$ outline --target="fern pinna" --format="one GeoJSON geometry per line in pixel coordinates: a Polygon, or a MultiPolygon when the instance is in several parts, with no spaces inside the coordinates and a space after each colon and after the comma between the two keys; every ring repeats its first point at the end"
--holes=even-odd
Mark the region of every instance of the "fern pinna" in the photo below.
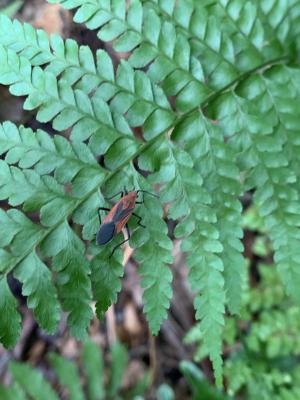
{"type": "Polygon", "coordinates": [[[9,85],[12,95],[27,97],[23,108],[36,111],[36,119],[42,123],[50,121],[57,132],[70,131],[69,139],[58,133],[52,137],[42,130],[35,131],[6,122],[1,125],[0,200],[7,200],[11,208],[1,211],[0,252],[0,339],[7,348],[13,346],[19,338],[20,320],[16,301],[7,283],[9,272],[22,283],[23,293],[40,326],[48,332],[56,332],[62,309],[68,313],[68,324],[73,335],[80,339],[84,337],[92,317],[91,300],[95,300],[97,316],[101,318],[120,290],[123,271],[120,251],[108,258],[114,243],[103,248],[95,245],[95,235],[99,227],[97,209],[105,203],[104,197],[109,197],[126,186],[150,191],[159,187],[159,199],[147,197],[140,211],[148,229],[134,230],[130,243],[135,248],[134,257],[138,263],[144,295],[144,310],[152,332],[156,335],[167,313],[172,295],[172,242],[168,235],[166,219],[177,220],[175,235],[182,240],[181,250],[186,253],[191,286],[195,293],[195,309],[203,339],[203,347],[212,361],[217,382],[222,383],[222,336],[225,312],[238,313],[245,273],[242,241],[241,196],[250,189],[254,192],[253,198],[273,242],[278,270],[288,294],[299,300],[300,265],[299,149],[299,71],[296,56],[299,45],[300,0],[269,1],[224,0],[199,2],[195,0],[119,0],[50,0],[74,11],[74,20],[96,30],[101,42],[111,42],[115,52],[129,52],[128,60],[122,59],[115,70],[108,52],[99,49],[95,54],[86,46],[80,46],[73,40],[54,35],[48,38],[44,31],[0,16],[0,84],[9,85]],[[33,222],[25,213],[39,211],[40,223],[33,222]],[[104,160],[100,167],[99,156],[104,160]]]}

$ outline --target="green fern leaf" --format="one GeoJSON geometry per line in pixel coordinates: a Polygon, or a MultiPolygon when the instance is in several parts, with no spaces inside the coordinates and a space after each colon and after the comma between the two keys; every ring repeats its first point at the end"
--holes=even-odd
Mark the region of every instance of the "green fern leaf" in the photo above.
{"type": "Polygon", "coordinates": [[[238,76],[239,71],[247,71],[264,63],[267,59],[282,56],[284,50],[278,40],[273,38],[278,30],[281,41],[287,38],[288,24],[293,21],[292,4],[287,6],[275,5],[273,10],[276,15],[289,15],[288,21],[275,19],[275,25],[281,27],[276,30],[273,21],[265,31],[266,20],[271,20],[269,10],[250,2],[225,0],[216,5],[210,3],[201,5],[193,1],[163,2],[153,0],[148,2],[130,1],[126,10],[125,0],[116,5],[111,1],[100,3],[86,4],[82,1],[49,0],[68,9],[78,8],[74,18],[76,22],[84,23],[91,29],[99,29],[98,35],[101,40],[112,41],[115,51],[132,51],[129,61],[136,68],[141,68],[152,63],[149,68],[149,75],[153,81],[162,81],[167,94],[177,96],[177,106],[182,112],[197,107],[213,89],[219,89],[235,80],[238,76]],[[271,40],[266,40],[266,35],[271,40]]]}
{"type": "Polygon", "coordinates": [[[120,279],[123,275],[124,271],[122,266],[116,256],[110,258],[112,249],[110,248],[105,248],[97,254],[93,259],[91,263],[91,274],[93,295],[96,302],[96,312],[99,319],[102,319],[109,306],[117,300],[117,294],[121,289],[121,284],[120,279]]]}
{"type": "Polygon", "coordinates": [[[166,2],[152,0],[149,2],[162,19],[167,15],[175,29],[183,35],[178,37],[184,37],[185,42],[182,43],[183,47],[187,42],[190,54],[186,54],[184,61],[179,58],[177,59],[182,65],[185,60],[191,63],[193,69],[202,75],[209,87],[216,89],[223,87],[237,78],[238,74],[238,69],[236,63],[236,53],[232,40],[225,29],[221,30],[219,22],[215,17],[215,12],[209,13],[205,5],[198,2],[181,0],[175,3],[174,1],[166,2]]]}
{"type": "Polygon", "coordinates": [[[242,189],[240,181],[240,173],[234,161],[234,154],[231,148],[225,144],[222,132],[218,126],[214,125],[203,116],[198,116],[196,114],[177,127],[172,136],[174,140],[184,146],[186,150],[191,156],[196,167],[200,172],[204,180],[204,185],[211,196],[212,202],[212,206],[216,211],[217,222],[216,227],[219,232],[219,240],[222,245],[223,249],[219,257],[223,260],[226,296],[229,309],[232,313],[236,313],[240,310],[242,291],[242,286],[246,276],[246,272],[245,263],[242,256],[243,246],[240,240],[243,236],[242,227],[242,207],[237,198],[241,195],[242,189]],[[201,148],[201,153],[198,149],[199,145],[201,148]]]}
{"type": "Polygon", "coordinates": [[[284,146],[286,155],[291,163],[293,172],[299,177],[299,144],[297,138],[297,134],[298,124],[300,120],[300,115],[298,107],[298,97],[300,93],[300,89],[298,81],[299,77],[299,69],[282,66],[272,69],[263,75],[261,84],[264,85],[266,96],[266,103],[270,105],[278,125],[278,131],[277,135],[282,134],[285,141],[284,146]]]}
{"type": "Polygon", "coordinates": [[[289,51],[292,56],[294,53],[294,47],[297,42],[298,31],[297,27],[298,21],[298,15],[297,8],[299,11],[299,4],[297,0],[291,0],[283,2],[276,0],[270,3],[255,1],[256,5],[260,12],[262,21],[266,28],[265,30],[268,35],[268,41],[265,46],[274,50],[275,52],[279,48],[289,51]]]}
{"type": "Polygon", "coordinates": [[[138,211],[147,229],[147,233],[135,232],[130,242],[138,246],[135,257],[140,264],[139,274],[142,276],[141,285],[143,289],[144,310],[152,333],[156,335],[163,320],[167,318],[167,313],[172,295],[172,288],[171,284],[172,278],[172,274],[169,268],[166,264],[171,264],[173,259],[170,253],[172,249],[172,243],[167,235],[167,227],[165,223],[162,219],[162,210],[157,200],[151,196],[145,196],[143,207],[138,211]],[[137,233],[140,235],[137,239],[137,233]]]}
{"type": "Polygon", "coordinates": [[[11,362],[10,365],[10,370],[13,377],[15,381],[19,384],[29,397],[44,400],[58,400],[59,398],[53,390],[50,384],[45,380],[40,372],[36,371],[28,365],[15,362],[11,362]]]}
{"type": "Polygon", "coordinates": [[[189,276],[192,287],[197,292],[195,303],[196,317],[201,320],[200,327],[203,332],[204,345],[213,363],[218,385],[221,385],[222,367],[222,360],[220,355],[222,351],[222,334],[224,322],[225,305],[225,297],[223,271],[223,264],[220,257],[223,248],[219,240],[219,233],[216,225],[216,215],[210,205],[211,199],[208,193],[203,187],[203,181],[201,177],[193,168],[193,162],[190,156],[183,150],[171,146],[168,142],[161,140],[156,149],[158,162],[163,153],[163,165],[149,164],[149,152],[144,154],[140,159],[140,165],[155,171],[154,178],[157,182],[164,178],[168,182],[161,193],[162,200],[173,203],[169,211],[171,218],[184,217],[175,230],[175,234],[180,237],[185,236],[181,249],[190,253],[187,260],[190,269],[189,276]]]}
{"type": "Polygon", "coordinates": [[[2,200],[9,198],[9,205],[16,206],[24,203],[24,209],[27,211],[34,211],[40,209],[41,222],[46,226],[53,226],[70,213],[71,210],[74,206],[76,199],[66,195],[63,186],[59,185],[51,176],[41,177],[35,172],[31,170],[24,170],[14,167],[10,167],[1,159],[0,166],[1,181],[0,186],[0,197],[2,200]]]}
{"type": "Polygon", "coordinates": [[[25,400],[27,399],[25,394],[23,390],[21,389],[19,385],[15,384],[9,387],[0,386],[0,393],[1,399],[6,400],[25,400]]]}
{"type": "Polygon", "coordinates": [[[50,333],[54,333],[57,329],[60,318],[60,307],[57,298],[57,294],[51,280],[51,275],[50,271],[47,267],[38,257],[35,252],[33,252],[23,260],[14,271],[14,276],[23,284],[22,289],[22,294],[27,297],[27,301],[28,307],[33,309],[34,316],[42,328],[50,333]]]}
{"type": "Polygon", "coordinates": [[[121,343],[117,342],[112,345],[111,351],[111,359],[112,357],[111,364],[110,376],[107,393],[109,397],[114,398],[116,397],[119,389],[122,383],[122,380],[128,360],[128,354],[125,347],[121,343]]]}
{"type": "Polygon", "coordinates": [[[86,377],[87,377],[87,382],[89,398],[91,400],[101,400],[105,398],[105,395],[103,379],[103,357],[100,348],[95,344],[89,340],[85,342],[82,353],[82,360],[86,377]]]}
{"type": "Polygon", "coordinates": [[[79,249],[78,242],[79,240],[67,224],[62,227],[62,233],[67,239],[68,245],[58,253],[53,259],[53,270],[58,273],[56,284],[58,287],[58,293],[63,309],[69,313],[67,321],[72,335],[78,339],[82,339],[86,336],[89,325],[93,315],[92,309],[89,304],[92,296],[91,289],[91,283],[89,277],[89,264],[83,253],[84,249],[83,243],[80,243],[81,247],[79,249]]]}
{"type": "MultiPolygon", "coordinates": [[[[158,334],[162,321],[167,318],[167,313],[172,295],[172,289],[171,287],[172,275],[168,267],[162,263],[161,254],[157,253],[157,249],[156,246],[149,246],[143,248],[144,255],[147,250],[148,255],[147,259],[142,256],[137,256],[137,260],[143,263],[143,267],[139,271],[142,276],[141,284],[144,290],[143,296],[144,304],[144,308],[151,331],[154,335],[158,334]],[[151,254],[156,254],[155,256],[151,256],[151,254]],[[151,250],[155,252],[151,253],[151,250]]],[[[168,262],[170,262],[168,255],[168,262]]]]}
{"type": "Polygon", "coordinates": [[[0,46],[0,55],[3,60],[0,70],[0,83],[10,85],[10,92],[16,96],[27,95],[28,97],[24,104],[24,108],[28,110],[39,108],[37,115],[37,119],[41,122],[47,122],[53,119],[53,125],[54,129],[61,131],[73,126],[72,134],[72,138],[77,141],[84,141],[92,136],[92,143],[94,152],[104,153],[113,142],[121,135],[128,135],[131,131],[124,117],[116,115],[114,118],[106,103],[100,97],[95,94],[91,99],[81,90],[73,90],[67,83],[62,80],[58,82],[53,74],[36,67],[31,70],[31,66],[28,60],[19,56],[13,51],[0,46]]]}
{"type": "MultiPolygon", "coordinates": [[[[167,313],[172,293],[170,264],[172,247],[164,217],[178,221],[174,234],[182,239],[182,251],[188,253],[189,280],[194,291],[198,334],[203,342],[202,353],[210,356],[218,385],[222,379],[222,339],[226,304],[231,313],[239,312],[245,275],[242,243],[242,209],[239,197],[249,189],[254,191],[253,199],[272,240],[279,271],[288,292],[298,299],[299,273],[299,150],[299,69],[287,66],[291,59],[296,66],[295,55],[299,46],[299,0],[265,2],[237,0],[204,1],[182,0],[112,1],[50,0],[75,11],[74,20],[97,30],[99,39],[111,43],[116,52],[130,52],[128,61],[122,60],[115,71],[111,57],[101,49],[94,56],[91,49],[55,35],[49,39],[43,31],[0,15],[0,83],[8,85],[13,95],[26,97],[24,109],[36,111],[39,122],[51,122],[57,131],[71,130],[70,140],[6,123],[0,125],[0,200],[8,200],[10,206],[39,213],[40,224],[33,223],[19,210],[0,211],[0,242],[1,280],[9,308],[15,311],[15,304],[6,282],[6,274],[11,271],[21,280],[30,305],[39,323],[48,330],[54,330],[57,323],[59,302],[68,315],[68,324],[75,337],[84,338],[92,314],[90,306],[92,288],[98,316],[102,317],[120,290],[123,271],[118,250],[110,258],[111,250],[121,241],[120,234],[105,248],[95,247],[94,239],[99,226],[97,209],[105,204],[103,196],[110,196],[125,186],[151,190],[153,183],[160,187],[160,200],[166,204],[165,216],[158,200],[150,196],[138,210],[147,228],[138,230],[133,218],[130,222],[132,234],[130,244],[135,250],[134,257],[140,264],[146,316],[152,332],[156,334],[167,313]],[[82,239],[93,242],[87,246],[71,228],[71,221],[82,227],[82,239]],[[54,280],[43,259],[53,267],[54,280]],[[101,168],[97,158],[101,154],[101,168]]],[[[11,328],[4,313],[4,332],[11,328]]],[[[69,378],[63,379],[75,389],[69,378]]],[[[114,383],[113,396],[119,390],[114,383]]],[[[276,351],[276,342],[270,351],[276,351]]]]}
{"type": "Polygon", "coordinates": [[[33,246],[42,238],[43,234],[42,230],[34,224],[21,212],[12,208],[5,213],[2,209],[0,212],[0,219],[3,229],[0,236],[0,246],[4,248],[9,245],[12,253],[9,257],[7,252],[5,250],[1,255],[3,272],[9,272],[16,261],[17,257],[31,252],[33,246]]]}
{"type": "MultiPolygon", "coordinates": [[[[109,378],[103,387],[103,383],[103,363],[101,349],[95,344],[88,340],[84,344],[81,354],[82,359],[79,363],[80,367],[83,367],[83,372],[88,379],[88,381],[81,382],[77,363],[70,361],[63,357],[55,353],[50,353],[49,358],[50,364],[53,372],[57,375],[59,386],[55,383],[55,392],[51,385],[45,380],[41,372],[25,363],[10,362],[9,367],[14,383],[7,386],[0,385],[0,391],[1,399],[6,400],[44,399],[55,400],[61,397],[61,393],[63,390],[70,399],[79,400],[85,400],[87,392],[90,400],[99,400],[104,398],[119,398],[118,395],[122,386],[122,382],[126,366],[128,366],[128,353],[125,347],[119,342],[115,342],[110,349],[110,365],[109,378]]],[[[132,391],[125,390],[131,395],[132,391]]]]}
{"type": "Polygon", "coordinates": [[[34,132],[30,128],[19,127],[9,122],[4,122],[0,127],[0,136],[1,154],[5,154],[5,162],[8,164],[18,164],[21,169],[34,168],[39,175],[49,174],[54,171],[54,176],[57,181],[61,183],[65,183],[70,182],[75,179],[78,174],[88,170],[91,178],[93,173],[101,176],[103,171],[96,161],[93,155],[87,146],[82,143],[71,143],[62,136],[55,135],[53,139],[45,132],[41,130],[34,132]]]}
{"type": "Polygon", "coordinates": [[[13,347],[16,343],[19,337],[20,333],[20,327],[21,319],[20,315],[16,309],[17,303],[9,288],[6,277],[5,276],[0,279],[0,337],[1,343],[3,343],[5,347],[9,348],[13,347]]]}
{"type": "MultiPolygon", "coordinates": [[[[255,187],[256,191],[254,197],[259,213],[263,217],[265,226],[272,240],[279,272],[286,287],[287,292],[298,300],[300,295],[297,289],[299,282],[299,274],[297,273],[298,263],[297,259],[299,234],[298,224],[300,211],[298,203],[299,196],[297,192],[296,175],[288,161],[288,152],[285,151],[288,133],[282,134],[282,127],[278,129],[278,124],[282,118],[274,106],[273,99],[260,76],[253,77],[246,81],[241,91],[244,97],[233,94],[229,94],[219,99],[220,103],[225,102],[227,111],[226,115],[219,114],[222,125],[235,113],[234,119],[229,129],[234,129],[231,134],[238,128],[242,133],[239,139],[232,138],[231,143],[234,148],[242,151],[241,162],[242,167],[250,168],[246,182],[247,188],[255,187]],[[269,110],[263,119],[258,117],[257,107],[269,110]],[[248,129],[250,125],[252,136],[250,136],[248,129]]],[[[219,109],[219,102],[215,110],[219,109]]]]}
{"type": "Polygon", "coordinates": [[[117,5],[110,1],[101,3],[86,4],[82,1],[75,1],[67,2],[63,0],[49,0],[53,3],[61,3],[63,7],[70,9],[78,8],[74,18],[75,22],[85,23],[88,28],[99,29],[98,36],[103,41],[114,41],[114,50],[119,51],[134,51],[128,60],[134,68],[142,68],[151,63],[149,75],[155,83],[166,79],[165,86],[168,95],[177,95],[177,105],[181,111],[186,111],[199,105],[210,92],[209,88],[205,85],[201,65],[195,57],[190,57],[191,46],[182,33],[177,34],[174,25],[167,21],[161,21],[158,15],[152,7],[143,6],[140,1],[131,1],[127,10],[125,6],[126,2],[122,0],[117,5]]]}
{"type": "MultiPolygon", "coordinates": [[[[146,74],[139,71],[135,72],[128,63],[122,61],[114,75],[113,64],[108,54],[99,49],[96,62],[89,48],[85,46],[79,47],[75,41],[69,40],[65,42],[58,36],[53,36],[50,44],[44,31],[39,30],[35,31],[29,24],[22,25],[17,21],[12,22],[3,15],[0,19],[0,42],[5,49],[9,49],[23,59],[27,60],[32,65],[47,65],[46,71],[56,76],[60,75],[60,80],[70,86],[74,85],[76,90],[74,94],[77,105],[84,96],[83,92],[87,94],[94,90],[94,100],[89,108],[90,112],[99,101],[103,110],[102,117],[107,129],[114,129],[109,122],[113,118],[116,131],[131,135],[128,123],[132,127],[144,125],[146,135],[149,130],[153,136],[156,132],[151,129],[155,126],[158,133],[169,127],[174,118],[170,105],[163,91],[157,86],[152,84],[146,74]],[[111,101],[110,109],[118,115],[110,116],[102,101],[111,101]],[[126,122],[122,116],[127,111],[126,122]],[[12,37],[17,37],[17,41],[12,41],[12,37]]],[[[84,125],[85,129],[89,123],[86,118],[81,118],[74,128],[75,138],[81,138],[77,135],[83,135],[78,125],[84,125]]],[[[93,137],[93,149],[100,139],[99,134],[92,131],[93,137]]],[[[56,102],[51,106],[57,109],[58,114],[62,107],[56,102]]],[[[61,113],[66,113],[74,115],[74,111],[66,110],[61,113]]],[[[55,121],[60,117],[56,116],[55,121]]]]}
{"type": "Polygon", "coordinates": [[[80,379],[76,365],[70,361],[52,352],[49,356],[50,362],[52,367],[56,373],[59,379],[61,385],[67,388],[70,398],[77,400],[84,400],[84,395],[80,383],[80,379]]]}

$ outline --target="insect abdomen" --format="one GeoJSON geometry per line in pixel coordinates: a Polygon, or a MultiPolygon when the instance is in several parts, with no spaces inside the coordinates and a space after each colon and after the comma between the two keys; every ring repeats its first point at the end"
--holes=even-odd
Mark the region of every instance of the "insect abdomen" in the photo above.
{"type": "Polygon", "coordinates": [[[109,222],[102,224],[97,234],[96,239],[96,243],[99,245],[105,244],[112,240],[113,237],[115,233],[115,223],[113,222],[109,222]]]}

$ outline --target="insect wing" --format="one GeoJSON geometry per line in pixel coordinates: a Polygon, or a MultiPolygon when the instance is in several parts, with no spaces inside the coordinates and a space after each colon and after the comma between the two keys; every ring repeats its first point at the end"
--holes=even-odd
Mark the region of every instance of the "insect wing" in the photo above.
{"type": "Polygon", "coordinates": [[[96,239],[96,243],[99,245],[105,244],[109,242],[113,237],[115,233],[115,223],[112,221],[107,223],[102,224],[97,234],[96,239]]]}
{"type": "Polygon", "coordinates": [[[113,216],[113,220],[116,224],[120,222],[125,218],[131,214],[133,210],[132,208],[124,208],[124,206],[123,202],[120,202],[118,205],[117,210],[116,208],[115,213],[113,216]]]}

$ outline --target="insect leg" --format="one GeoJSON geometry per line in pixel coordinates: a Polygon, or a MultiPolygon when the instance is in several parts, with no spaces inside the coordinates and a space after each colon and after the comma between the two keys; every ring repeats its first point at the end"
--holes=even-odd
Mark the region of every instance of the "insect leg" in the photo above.
{"type": "Polygon", "coordinates": [[[105,207],[99,207],[97,211],[99,219],[100,226],[101,224],[101,219],[100,212],[101,210],[105,211],[109,211],[111,210],[105,207]]]}
{"type": "Polygon", "coordinates": [[[142,218],[143,217],[141,217],[135,213],[132,213],[132,215],[136,217],[138,219],[137,224],[142,227],[145,228],[146,228],[146,226],[142,224],[141,225],[142,218]]]}
{"type": "Polygon", "coordinates": [[[139,193],[143,193],[143,198],[142,203],[144,200],[144,194],[146,193],[154,197],[159,198],[159,196],[157,194],[153,193],[150,192],[145,190],[139,189],[138,191],[137,189],[137,194],[139,193]]]}
{"type": "Polygon", "coordinates": [[[129,240],[131,236],[129,229],[128,224],[125,225],[128,237],[120,243],[114,247],[109,257],[110,258],[111,258],[117,248],[118,248],[123,244],[128,241],[129,241],[129,240]]]}
{"type": "Polygon", "coordinates": [[[105,200],[109,200],[114,199],[112,198],[119,196],[117,195],[121,195],[122,198],[124,196],[124,192],[122,191],[121,191],[112,196],[108,198],[105,198],[105,200]]]}

